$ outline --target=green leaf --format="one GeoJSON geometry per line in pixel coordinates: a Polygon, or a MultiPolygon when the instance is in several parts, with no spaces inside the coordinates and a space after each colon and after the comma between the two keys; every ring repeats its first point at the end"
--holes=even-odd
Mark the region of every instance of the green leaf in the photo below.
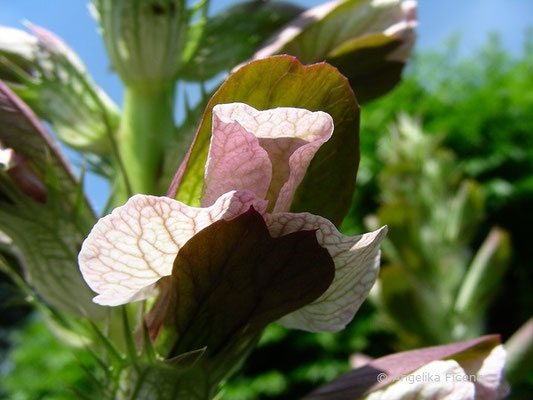
{"type": "Polygon", "coordinates": [[[509,233],[499,228],[492,228],[490,232],[475,255],[468,269],[458,293],[454,308],[457,313],[462,314],[465,319],[475,319],[484,314],[497,291],[498,288],[502,286],[502,280],[510,260],[511,254],[511,246],[509,233]]]}
{"type": "Polygon", "coordinates": [[[408,332],[417,332],[422,336],[426,327],[421,321],[421,317],[418,311],[417,302],[418,298],[414,292],[412,285],[412,281],[406,271],[398,265],[389,265],[382,269],[379,277],[381,286],[380,295],[380,301],[387,312],[399,326],[408,332]]]}
{"type": "Polygon", "coordinates": [[[288,3],[276,2],[248,1],[229,8],[208,20],[196,52],[191,60],[182,69],[179,74],[180,78],[185,80],[200,81],[208,80],[220,72],[228,70],[252,56],[261,43],[265,40],[279,28],[288,22],[303,10],[298,7],[288,3]]]}
{"type": "Polygon", "coordinates": [[[521,326],[507,341],[505,345],[508,355],[506,362],[506,374],[511,383],[517,383],[528,378],[533,370],[533,316],[521,326]]]}
{"type": "Polygon", "coordinates": [[[179,354],[179,355],[167,360],[164,360],[164,363],[178,369],[178,370],[185,369],[189,368],[193,366],[202,358],[206,350],[206,347],[200,349],[191,351],[186,353],[179,354]]]}
{"type": "Polygon", "coordinates": [[[26,105],[12,93],[6,85],[0,82],[0,140],[3,146],[13,149],[15,153],[15,165],[0,174],[0,231],[4,232],[11,240],[11,250],[22,261],[28,281],[48,303],[59,310],[79,315],[87,315],[93,319],[103,316],[105,309],[94,304],[91,300],[94,295],[83,280],[77,266],[77,256],[82,240],[95,222],[95,217],[86,199],[80,202],[78,185],[57,145],[41,123],[26,105]]]}
{"type": "Polygon", "coordinates": [[[196,234],[178,253],[173,268],[171,293],[174,297],[170,315],[178,336],[178,340],[171,354],[179,354],[207,346],[206,357],[211,359],[226,349],[231,344],[239,347],[241,338],[260,333],[268,323],[275,321],[285,315],[296,310],[318,298],[331,284],[334,274],[334,264],[327,250],[319,246],[314,231],[302,231],[272,239],[261,215],[252,208],[232,221],[220,220],[196,234]]]}
{"type": "Polygon", "coordinates": [[[191,149],[176,175],[168,194],[190,205],[199,205],[212,125],[212,109],[216,104],[238,102],[243,102],[259,110],[281,107],[297,107],[315,111],[324,111],[332,116],[335,126],[333,137],[321,147],[308,168],[305,178],[298,188],[291,207],[292,211],[306,211],[323,216],[336,224],[340,223],[348,211],[353,193],[359,160],[359,108],[348,82],[336,69],[324,63],[304,67],[295,57],[285,56],[278,56],[255,61],[243,67],[229,77],[208,103],[191,149]],[[333,202],[331,197],[334,192],[335,197],[333,202]]]}
{"type": "Polygon", "coordinates": [[[193,366],[183,369],[177,369],[162,362],[148,365],[141,365],[138,369],[128,368],[123,370],[120,378],[123,383],[116,396],[110,397],[110,399],[116,399],[143,400],[147,399],[162,400],[172,400],[179,399],[198,400],[211,399],[209,392],[208,382],[202,370],[193,366]]]}

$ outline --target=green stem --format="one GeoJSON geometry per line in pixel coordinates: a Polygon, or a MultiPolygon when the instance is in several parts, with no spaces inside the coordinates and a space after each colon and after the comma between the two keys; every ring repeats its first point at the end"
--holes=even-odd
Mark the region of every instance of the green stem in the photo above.
{"type": "MultiPolygon", "coordinates": [[[[172,137],[174,130],[174,120],[173,116],[175,85],[169,87],[149,89],[127,88],[125,94],[124,106],[117,143],[119,152],[133,193],[156,194],[157,183],[165,150],[172,137]]],[[[123,179],[117,176],[117,191],[114,202],[119,204],[125,201],[128,195],[123,179]]]]}

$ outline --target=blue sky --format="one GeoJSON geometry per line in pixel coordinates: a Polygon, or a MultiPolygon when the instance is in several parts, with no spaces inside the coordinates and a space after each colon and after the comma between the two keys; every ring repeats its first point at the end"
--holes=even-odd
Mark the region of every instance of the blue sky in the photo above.
{"type": "MultiPolygon", "coordinates": [[[[499,32],[505,47],[515,54],[520,52],[526,27],[533,26],[533,0],[419,0],[419,21],[417,49],[431,49],[438,50],[455,33],[461,34],[461,53],[467,54],[484,44],[489,32],[499,32]]],[[[21,21],[26,20],[51,30],[63,38],[81,57],[94,79],[119,105],[122,101],[122,85],[117,76],[112,73],[102,41],[97,32],[97,25],[89,14],[86,0],[0,0],[0,24],[15,27],[21,27],[21,21]]],[[[104,182],[94,177],[87,177],[88,193],[96,209],[100,210],[105,202],[107,187],[104,182]]],[[[211,0],[211,12],[215,13],[237,1],[224,0],[211,0]]],[[[305,8],[322,3],[324,0],[292,0],[305,8]]]]}

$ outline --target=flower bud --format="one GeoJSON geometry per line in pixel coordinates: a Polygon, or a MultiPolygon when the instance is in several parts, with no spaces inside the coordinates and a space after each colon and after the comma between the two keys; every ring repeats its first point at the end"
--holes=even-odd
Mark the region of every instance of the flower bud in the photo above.
{"type": "Polygon", "coordinates": [[[184,46],[188,24],[189,14],[184,0],[141,0],[133,2],[129,0],[94,0],[92,10],[101,27],[101,31],[114,68],[127,86],[149,90],[161,87],[174,80],[181,63],[182,51],[184,46]]]}

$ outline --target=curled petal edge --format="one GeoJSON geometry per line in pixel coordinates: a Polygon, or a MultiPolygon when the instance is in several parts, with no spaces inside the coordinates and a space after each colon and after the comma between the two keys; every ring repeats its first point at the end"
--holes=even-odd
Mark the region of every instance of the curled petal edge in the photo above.
{"type": "Polygon", "coordinates": [[[248,191],[231,191],[222,196],[209,208],[195,208],[170,198],[145,195],[135,195],[124,205],[115,209],[111,214],[100,219],[94,227],[83,244],[78,259],[81,272],[89,287],[99,295],[92,300],[100,305],[115,306],[144,299],[154,294],[156,281],[171,274],[174,260],[180,248],[199,231],[220,219],[230,220],[246,211],[252,206],[262,215],[265,211],[267,203],[248,191]]]}
{"type": "Polygon", "coordinates": [[[376,231],[353,237],[342,235],[331,222],[324,218],[307,213],[280,213],[266,216],[270,234],[276,237],[301,230],[316,230],[318,243],[328,250],[335,263],[335,278],[326,292],[316,300],[299,310],[280,319],[279,323],[289,328],[293,328],[316,332],[336,332],[342,330],[353,318],[360,306],[366,298],[379,273],[380,253],[379,247],[387,232],[386,225],[376,231]]]}

